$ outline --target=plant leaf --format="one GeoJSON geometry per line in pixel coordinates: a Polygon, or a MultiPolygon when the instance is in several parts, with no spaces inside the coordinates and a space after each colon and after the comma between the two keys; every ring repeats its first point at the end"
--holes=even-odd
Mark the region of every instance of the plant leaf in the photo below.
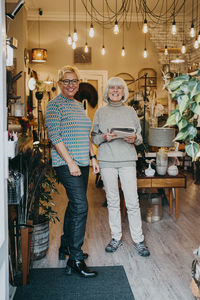
{"type": "Polygon", "coordinates": [[[188,96],[186,95],[185,95],[181,97],[181,102],[180,100],[179,109],[182,116],[183,111],[189,106],[190,101],[188,96]]]}
{"type": "Polygon", "coordinates": [[[184,119],[180,120],[180,122],[178,124],[179,131],[180,131],[188,125],[188,122],[184,119]]]}
{"type": "Polygon", "coordinates": [[[183,74],[179,76],[177,76],[177,77],[173,79],[173,81],[177,81],[181,80],[184,81],[188,81],[190,78],[191,77],[187,74],[183,74]]]}
{"type": "Polygon", "coordinates": [[[170,82],[168,86],[171,91],[175,91],[176,90],[181,86],[184,81],[185,80],[175,80],[176,78],[170,82]]]}
{"type": "Polygon", "coordinates": [[[197,133],[197,129],[192,125],[194,124],[189,124],[187,128],[188,135],[190,140],[193,139],[194,139],[195,136],[196,138],[197,133]]]}
{"type": "Polygon", "coordinates": [[[178,141],[176,140],[183,141],[187,138],[187,137],[189,134],[187,130],[187,126],[186,128],[184,128],[180,131],[179,131],[177,135],[173,141],[178,141]]]}
{"type": "Polygon", "coordinates": [[[195,99],[196,103],[200,103],[200,92],[199,94],[195,96],[195,99]]]}
{"type": "Polygon", "coordinates": [[[195,96],[199,94],[200,92],[200,82],[196,82],[196,83],[193,89],[192,88],[191,96],[190,94],[191,99],[195,96]]]}
{"type": "Polygon", "coordinates": [[[165,123],[164,127],[171,126],[177,124],[176,120],[176,116],[177,115],[173,114],[172,115],[171,114],[167,120],[166,125],[165,123]]]}
{"type": "Polygon", "coordinates": [[[199,115],[200,117],[200,104],[197,104],[193,112],[199,115]]]}
{"type": "Polygon", "coordinates": [[[186,144],[185,149],[187,154],[191,157],[192,157],[192,159],[193,161],[199,151],[199,144],[195,142],[190,142],[186,144]]]}

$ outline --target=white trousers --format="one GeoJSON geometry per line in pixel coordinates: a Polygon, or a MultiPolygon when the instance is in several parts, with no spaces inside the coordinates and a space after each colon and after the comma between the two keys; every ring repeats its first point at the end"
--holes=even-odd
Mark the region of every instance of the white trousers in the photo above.
{"type": "Polygon", "coordinates": [[[137,188],[136,167],[120,167],[118,168],[101,168],[101,176],[104,184],[106,195],[108,207],[109,219],[109,223],[111,231],[112,237],[117,240],[120,240],[122,236],[121,215],[120,208],[120,197],[119,193],[118,176],[120,179],[121,185],[124,195],[127,211],[131,236],[134,242],[137,243],[143,241],[144,237],[142,231],[142,224],[138,196],[137,192],[137,188]]]}

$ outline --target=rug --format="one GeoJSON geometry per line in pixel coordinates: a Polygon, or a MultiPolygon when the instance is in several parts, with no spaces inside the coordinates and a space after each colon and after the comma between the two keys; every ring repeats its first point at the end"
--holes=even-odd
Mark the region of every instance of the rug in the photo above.
{"type": "Polygon", "coordinates": [[[31,274],[30,283],[26,286],[18,287],[15,295],[14,300],[70,300],[111,300],[134,300],[134,298],[127,278],[123,266],[105,266],[103,267],[96,267],[90,268],[98,271],[98,276],[94,278],[83,278],[74,273],[70,276],[65,275],[65,268],[48,268],[32,269],[31,274]]]}

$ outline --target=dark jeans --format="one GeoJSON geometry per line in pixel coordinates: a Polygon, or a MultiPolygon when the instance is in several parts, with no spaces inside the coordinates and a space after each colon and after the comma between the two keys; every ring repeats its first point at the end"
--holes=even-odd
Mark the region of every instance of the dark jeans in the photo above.
{"type": "Polygon", "coordinates": [[[89,166],[83,167],[79,167],[81,171],[82,176],[73,176],[70,174],[68,166],[64,165],[65,166],[55,167],[56,172],[59,180],[63,185],[65,187],[69,202],[65,212],[64,223],[63,229],[64,233],[61,239],[61,244],[60,249],[64,248],[65,246],[69,246],[70,252],[70,259],[76,259],[80,260],[83,259],[83,253],[81,249],[82,245],[83,245],[86,225],[87,216],[88,208],[87,195],[86,197],[89,172],[89,166]]]}

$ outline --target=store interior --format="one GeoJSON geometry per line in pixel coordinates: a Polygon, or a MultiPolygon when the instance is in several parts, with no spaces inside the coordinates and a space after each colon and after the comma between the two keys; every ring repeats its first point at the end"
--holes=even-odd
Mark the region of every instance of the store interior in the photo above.
{"type": "MultiPolygon", "coordinates": [[[[103,100],[103,91],[109,78],[115,76],[122,77],[128,86],[129,96],[126,104],[134,108],[140,121],[142,130],[143,144],[137,148],[138,158],[137,165],[138,189],[145,240],[152,255],[147,258],[139,257],[134,250],[128,226],[128,221],[122,190],[121,194],[121,207],[123,234],[123,246],[116,253],[110,254],[104,251],[110,237],[105,193],[100,175],[94,175],[90,167],[88,190],[89,211],[83,250],[89,254],[87,266],[123,266],[132,292],[136,300],[180,299],[185,300],[200,299],[200,242],[198,229],[200,225],[200,208],[199,204],[200,192],[200,80],[200,4],[198,0],[153,0],[124,1],[70,0],[50,1],[29,0],[25,1],[5,0],[3,4],[5,11],[4,20],[5,30],[3,43],[6,53],[5,78],[3,82],[6,94],[6,112],[5,121],[8,133],[7,152],[8,164],[5,199],[7,214],[8,267],[7,276],[9,288],[9,299],[15,299],[15,294],[18,287],[25,287],[31,283],[31,271],[37,268],[64,268],[67,260],[59,260],[58,252],[63,226],[64,212],[68,202],[63,185],[59,184],[51,165],[51,145],[45,124],[46,105],[60,93],[58,82],[58,72],[64,65],[72,65],[78,68],[80,75],[79,92],[75,98],[82,103],[87,115],[93,121],[96,110],[106,104],[103,100]],[[42,237],[32,237],[39,230],[43,230],[42,237]]],[[[96,156],[99,148],[94,146],[96,156]]]]}

